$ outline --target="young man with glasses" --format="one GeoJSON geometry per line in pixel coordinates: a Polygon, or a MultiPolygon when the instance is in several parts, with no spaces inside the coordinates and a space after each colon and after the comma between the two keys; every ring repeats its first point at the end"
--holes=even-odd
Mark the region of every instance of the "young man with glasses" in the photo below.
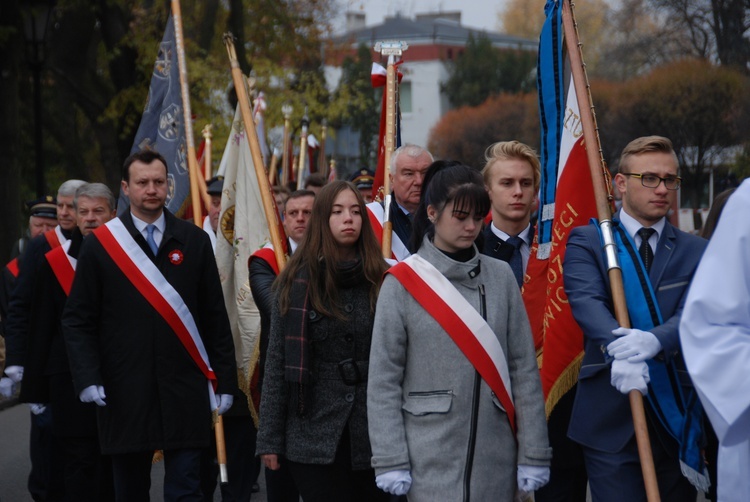
{"type": "Polygon", "coordinates": [[[564,283],[574,317],[584,332],[584,354],[568,435],[582,445],[593,501],[645,501],[646,497],[628,398],[630,390],[639,390],[644,396],[649,434],[661,499],[665,501],[696,500],[696,490],[691,484],[706,484],[699,445],[701,434],[701,412],[681,354],[678,328],[688,286],[706,245],[705,240],[677,229],[665,217],[674,203],[680,182],[677,159],[669,139],[657,136],[637,138],[626,146],[620,158],[620,171],[615,177],[616,186],[622,194],[622,209],[614,216],[613,232],[622,269],[631,328],[620,327],[614,315],[607,270],[598,227],[591,225],[574,229],[570,234],[564,262],[564,283]]]}

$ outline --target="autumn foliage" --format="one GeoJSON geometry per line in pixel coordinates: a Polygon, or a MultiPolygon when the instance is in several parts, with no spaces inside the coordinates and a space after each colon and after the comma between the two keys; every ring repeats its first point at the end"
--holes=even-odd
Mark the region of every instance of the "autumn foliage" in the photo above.
{"type": "Polygon", "coordinates": [[[539,121],[536,94],[502,94],[490,98],[478,107],[461,107],[448,112],[430,132],[429,149],[437,158],[458,160],[481,169],[484,163],[484,153],[488,146],[494,142],[515,139],[526,143],[537,148],[539,141],[539,121]]]}

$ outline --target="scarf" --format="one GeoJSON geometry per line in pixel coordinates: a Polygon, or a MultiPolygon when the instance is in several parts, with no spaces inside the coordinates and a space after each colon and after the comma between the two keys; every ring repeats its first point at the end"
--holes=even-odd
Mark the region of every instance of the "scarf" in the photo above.
{"type": "MultiPolygon", "coordinates": [[[[695,389],[685,392],[681,385],[674,359],[670,357],[669,361],[653,359],[646,361],[649,369],[650,381],[648,385],[649,391],[647,397],[651,409],[662,425],[678,443],[681,472],[697,489],[706,492],[710,484],[701,450],[703,439],[703,410],[695,389]]],[[[633,241],[621,225],[615,220],[613,227],[613,235],[622,272],[626,301],[632,326],[647,332],[663,322],[656,297],[647,272],[633,241]]],[[[598,227],[598,222],[592,221],[598,227]]]]}
{"type": "MultiPolygon", "coordinates": [[[[285,361],[284,375],[289,389],[289,403],[290,409],[295,410],[301,418],[305,415],[311,404],[311,393],[307,390],[313,381],[311,370],[312,364],[308,330],[308,320],[311,315],[321,315],[312,311],[309,298],[310,283],[308,271],[302,271],[294,279],[290,290],[289,307],[285,316],[284,339],[285,361]]],[[[334,272],[335,285],[339,288],[350,288],[362,283],[365,277],[361,259],[338,263],[334,272]]],[[[324,276],[326,262],[322,261],[322,271],[324,276]]]]}

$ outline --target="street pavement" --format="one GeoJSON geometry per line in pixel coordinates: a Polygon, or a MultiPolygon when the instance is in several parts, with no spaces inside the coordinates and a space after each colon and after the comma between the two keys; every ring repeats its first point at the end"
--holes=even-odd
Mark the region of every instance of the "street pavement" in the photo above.
{"type": "MultiPolygon", "coordinates": [[[[9,402],[0,399],[0,502],[33,502],[26,488],[27,479],[30,468],[28,449],[30,421],[30,413],[28,407],[24,404],[15,404],[15,401],[9,402]]],[[[152,471],[151,500],[156,502],[162,500],[163,479],[164,475],[163,461],[153,465],[152,471]]],[[[265,501],[266,497],[263,473],[259,478],[261,492],[252,495],[252,500],[265,501]]],[[[213,498],[215,502],[222,501],[218,487],[213,498]]],[[[701,493],[695,502],[704,502],[705,498],[701,493]]],[[[590,501],[590,494],[586,500],[590,501]]]]}
{"type": "MultiPolygon", "coordinates": [[[[0,399],[0,502],[33,502],[27,490],[27,480],[30,469],[30,464],[28,451],[30,423],[30,410],[25,404],[16,404],[15,400],[9,402],[0,399]]],[[[164,469],[162,461],[152,467],[151,501],[162,501],[164,469]]],[[[266,497],[263,474],[259,478],[261,492],[252,495],[252,500],[265,501],[266,497]]],[[[218,487],[214,496],[214,502],[222,501],[218,487]]]]}

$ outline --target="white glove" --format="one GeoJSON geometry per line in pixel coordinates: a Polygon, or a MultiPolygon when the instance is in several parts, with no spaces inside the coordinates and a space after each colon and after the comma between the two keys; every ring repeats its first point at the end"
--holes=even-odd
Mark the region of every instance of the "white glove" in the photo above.
{"type": "Polygon", "coordinates": [[[46,406],[44,404],[38,403],[28,403],[30,410],[33,415],[38,415],[42,413],[46,410],[46,406]]]}
{"type": "Polygon", "coordinates": [[[218,414],[221,415],[228,411],[231,407],[233,403],[233,395],[229,394],[216,394],[217,406],[218,414]]]}
{"type": "Polygon", "coordinates": [[[412,483],[412,479],[409,470],[395,470],[383,473],[376,476],[376,484],[378,488],[388,493],[399,496],[405,495],[409,490],[412,483]]]}
{"type": "Polygon", "coordinates": [[[93,402],[102,407],[107,405],[104,400],[106,397],[105,392],[103,386],[91,385],[82,390],[79,395],[80,401],[86,403],[93,402]]]}
{"type": "Polygon", "coordinates": [[[630,363],[642,362],[652,358],[658,354],[662,348],[661,344],[653,333],[640,330],[620,327],[612,331],[612,334],[621,337],[607,345],[607,352],[616,359],[627,359],[630,363]]]}
{"type": "Polygon", "coordinates": [[[611,375],[611,383],[620,393],[627,394],[632,390],[637,390],[645,396],[648,391],[647,385],[650,380],[648,365],[644,362],[629,362],[628,360],[616,359],[612,362],[611,375]]]}
{"type": "Polygon", "coordinates": [[[22,366],[17,366],[9,366],[5,368],[5,374],[15,383],[20,383],[23,377],[24,369],[22,366]]]}
{"type": "Polygon", "coordinates": [[[517,476],[518,490],[525,493],[530,493],[538,489],[547,484],[550,478],[550,467],[544,466],[518,465],[517,476]]]}
{"type": "Polygon", "coordinates": [[[0,380],[0,395],[5,398],[10,398],[14,394],[16,389],[16,385],[11,378],[7,377],[2,377],[0,380]]]}

